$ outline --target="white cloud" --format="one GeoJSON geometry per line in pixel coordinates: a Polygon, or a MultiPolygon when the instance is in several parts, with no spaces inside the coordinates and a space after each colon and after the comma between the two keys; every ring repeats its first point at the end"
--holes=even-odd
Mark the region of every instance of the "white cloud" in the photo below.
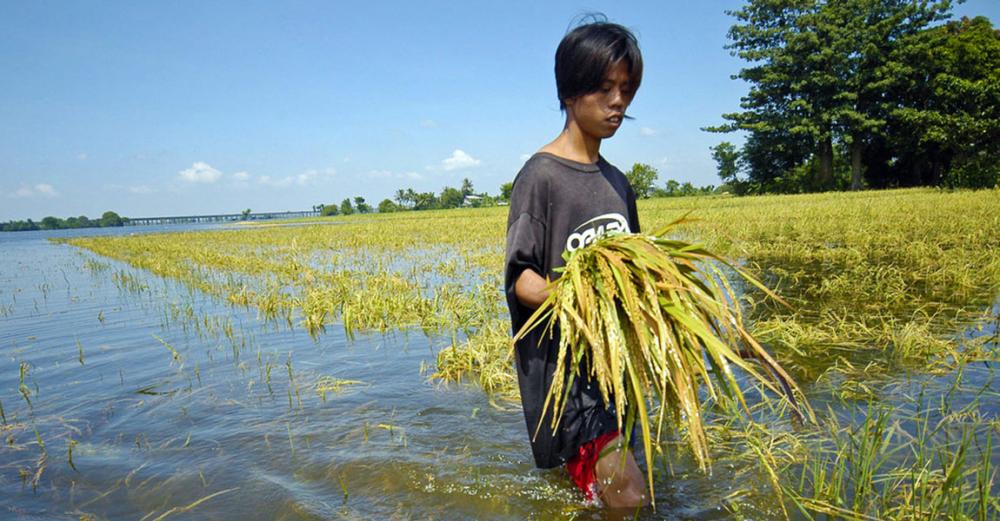
{"type": "Polygon", "coordinates": [[[191,168],[183,170],[178,173],[182,180],[193,183],[213,183],[222,177],[222,173],[204,162],[194,162],[191,168]]]}
{"type": "Polygon", "coordinates": [[[521,154],[519,157],[521,161],[527,161],[533,155],[529,154],[521,154]]]}
{"type": "Polygon", "coordinates": [[[157,189],[145,184],[128,186],[119,184],[105,184],[102,188],[107,191],[126,192],[138,195],[145,195],[155,193],[159,190],[157,189]]]}
{"type": "Polygon", "coordinates": [[[293,185],[302,186],[308,186],[319,180],[333,178],[336,174],[335,168],[327,168],[322,170],[315,169],[311,169],[297,175],[284,177],[276,179],[266,175],[258,177],[258,183],[263,185],[280,188],[288,187],[293,185]]]}
{"type": "Polygon", "coordinates": [[[77,154],[77,159],[82,161],[88,159],[88,154],[84,152],[77,154]]]}
{"type": "Polygon", "coordinates": [[[648,127],[642,127],[638,130],[642,136],[653,136],[657,134],[657,132],[655,129],[648,127]]]}
{"type": "Polygon", "coordinates": [[[394,172],[387,170],[372,170],[367,173],[367,177],[378,179],[401,179],[418,180],[424,177],[419,173],[410,171],[406,172],[394,172]]]}
{"type": "Polygon", "coordinates": [[[36,196],[50,198],[57,197],[59,194],[51,184],[42,183],[31,186],[23,184],[15,191],[9,194],[9,197],[14,198],[31,198],[36,196]]]}
{"type": "Polygon", "coordinates": [[[425,119],[420,122],[420,126],[424,128],[436,128],[437,124],[435,120],[431,119],[425,119]]]}
{"type": "Polygon", "coordinates": [[[451,156],[441,161],[442,168],[446,171],[460,170],[474,167],[479,165],[481,161],[474,158],[460,149],[455,149],[451,156]]]}
{"type": "Polygon", "coordinates": [[[241,171],[233,174],[232,175],[232,176],[236,181],[241,182],[245,182],[249,180],[250,176],[246,171],[241,171]]]}
{"type": "Polygon", "coordinates": [[[34,188],[41,195],[47,197],[54,197],[59,194],[57,194],[52,185],[48,184],[36,184],[34,188]]]}
{"type": "Polygon", "coordinates": [[[332,178],[336,176],[336,169],[332,167],[330,167],[323,169],[311,169],[302,174],[297,177],[302,180],[319,180],[332,178]]]}
{"type": "Polygon", "coordinates": [[[282,188],[290,186],[295,182],[295,176],[288,176],[276,179],[266,175],[258,177],[258,183],[262,185],[279,188],[282,188]]]}

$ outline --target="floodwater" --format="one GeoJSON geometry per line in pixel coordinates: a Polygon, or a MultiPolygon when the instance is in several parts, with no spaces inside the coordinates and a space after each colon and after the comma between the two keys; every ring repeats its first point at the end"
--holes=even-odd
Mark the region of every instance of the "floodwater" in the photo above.
{"type": "MultiPolygon", "coordinates": [[[[178,284],[71,247],[48,242],[48,237],[105,233],[135,233],[208,227],[174,226],[0,234],[0,403],[3,409],[0,456],[0,519],[545,519],[558,518],[603,519],[609,514],[584,503],[562,470],[535,470],[520,410],[495,406],[476,386],[444,385],[430,380],[436,352],[452,339],[427,337],[420,330],[362,335],[349,342],[342,329],[331,327],[315,341],[302,329],[260,322],[254,312],[229,306],[178,284]],[[141,286],[129,289],[114,281],[116,273],[129,273],[141,286]]],[[[656,469],[657,510],[640,512],[638,519],[727,519],[732,516],[723,506],[737,489],[748,487],[748,469],[721,462],[710,477],[701,473],[680,453],[671,469],[656,469]]],[[[918,386],[947,387],[953,379],[927,377],[893,382],[894,392],[912,394],[918,386]]],[[[996,388],[992,367],[988,363],[969,370],[970,388],[996,388]]],[[[768,519],[781,515],[776,504],[743,504],[743,518],[768,519]]],[[[973,398],[959,390],[953,399],[973,398]]],[[[827,406],[817,395],[817,410],[827,406]]],[[[996,417],[996,404],[985,412],[996,417]]]]}

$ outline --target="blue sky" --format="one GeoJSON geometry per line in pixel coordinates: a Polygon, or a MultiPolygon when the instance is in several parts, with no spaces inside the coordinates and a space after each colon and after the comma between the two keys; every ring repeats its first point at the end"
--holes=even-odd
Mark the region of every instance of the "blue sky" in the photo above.
{"type": "MultiPolygon", "coordinates": [[[[742,2],[676,0],[669,2],[289,2],[2,2],[0,13],[0,220],[79,215],[98,216],[108,208],[127,216],[296,210],[359,195],[374,203],[402,188],[436,192],[470,178],[477,190],[496,193],[501,183],[511,180],[526,157],[555,136],[562,126],[552,72],[554,49],[576,15],[597,10],[637,32],[646,62],[644,82],[629,112],[635,117],[601,147],[603,156],[623,169],[638,161],[659,168],[661,184],[669,178],[701,185],[718,183],[708,147],[724,139],[739,138],[705,133],[698,128],[719,122],[721,113],[736,110],[746,86],[729,79],[742,65],[723,48],[732,18],[723,13],[742,2]]],[[[982,14],[1000,21],[1000,1],[970,0],[954,9],[957,16],[982,14]]]]}

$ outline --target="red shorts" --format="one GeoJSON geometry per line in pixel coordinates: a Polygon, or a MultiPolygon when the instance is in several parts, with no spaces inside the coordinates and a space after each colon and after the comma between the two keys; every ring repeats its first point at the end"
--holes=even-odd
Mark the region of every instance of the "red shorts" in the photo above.
{"type": "Polygon", "coordinates": [[[595,471],[597,462],[604,447],[620,435],[618,431],[612,431],[585,443],[580,446],[577,454],[567,461],[566,467],[571,479],[584,494],[586,501],[591,502],[595,500],[596,484],[596,478],[595,471]]]}

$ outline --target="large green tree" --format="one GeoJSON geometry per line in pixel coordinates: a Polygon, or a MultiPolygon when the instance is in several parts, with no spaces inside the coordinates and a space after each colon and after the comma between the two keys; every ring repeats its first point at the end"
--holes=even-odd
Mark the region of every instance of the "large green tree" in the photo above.
{"type": "Polygon", "coordinates": [[[893,50],[908,46],[908,38],[919,33],[930,24],[946,17],[951,7],[951,1],[915,2],[911,0],[841,0],[824,3],[815,16],[817,20],[816,24],[822,35],[821,42],[832,50],[830,62],[836,89],[830,104],[831,118],[835,133],[849,149],[851,172],[851,189],[862,188],[863,166],[863,155],[868,144],[884,135],[887,116],[899,101],[886,96],[897,79],[899,66],[893,58],[893,50]]]}
{"type": "Polygon", "coordinates": [[[358,213],[371,213],[371,206],[367,204],[365,198],[357,195],[354,199],[354,207],[358,213]]]}
{"type": "Polygon", "coordinates": [[[414,192],[412,188],[410,189],[398,189],[395,194],[394,199],[395,197],[396,204],[399,209],[405,209],[410,203],[411,205],[413,200],[412,196],[414,192]]]}
{"type": "Polygon", "coordinates": [[[740,154],[735,145],[727,141],[724,141],[715,146],[709,148],[712,152],[712,157],[716,162],[718,169],[718,174],[723,183],[731,185],[738,181],[739,165],[740,154]]]}
{"type": "Polygon", "coordinates": [[[957,186],[990,187],[1000,182],[1000,33],[984,16],[947,23],[911,36],[894,53],[896,81],[893,97],[899,100],[888,113],[888,147],[892,152],[884,160],[891,163],[896,171],[893,176],[901,185],[944,184],[957,186]]]}
{"type": "Polygon", "coordinates": [[[460,190],[463,196],[474,195],[474,189],[473,184],[468,178],[464,178],[461,186],[460,190]]]}
{"type": "Polygon", "coordinates": [[[378,213],[390,213],[395,212],[401,210],[400,206],[395,203],[390,199],[386,198],[381,201],[378,206],[378,213]]]}
{"type": "Polygon", "coordinates": [[[462,205],[465,197],[460,189],[445,186],[442,190],[438,201],[441,208],[456,208],[462,205]]]}
{"type": "Polygon", "coordinates": [[[819,190],[836,188],[843,182],[834,176],[838,142],[850,157],[850,176],[842,181],[855,189],[862,187],[866,148],[885,134],[887,115],[896,101],[888,96],[899,69],[892,52],[930,24],[947,16],[951,1],[873,0],[749,0],[742,9],[730,12],[738,21],[729,31],[732,52],[750,63],[736,75],[750,84],[749,93],[741,99],[742,111],[723,115],[730,123],[707,129],[714,131],[746,130],[748,138],[742,154],[750,178],[768,188],[819,190]]]}
{"type": "Polygon", "coordinates": [[[741,100],[741,112],[722,114],[728,123],[706,129],[719,132],[746,131],[748,136],[743,155],[749,178],[765,185],[806,160],[814,153],[822,137],[813,106],[797,86],[822,58],[819,54],[806,63],[805,58],[812,55],[816,46],[801,35],[798,20],[815,9],[816,0],[751,0],[741,9],[728,12],[738,20],[728,31],[731,44],[727,46],[733,54],[747,61],[748,65],[735,76],[749,84],[750,90],[741,100]]]}
{"type": "Polygon", "coordinates": [[[432,192],[416,192],[412,194],[413,208],[415,210],[426,210],[433,209],[438,207],[438,197],[432,192]]]}
{"type": "Polygon", "coordinates": [[[100,221],[100,227],[114,227],[123,226],[124,222],[123,218],[119,216],[116,212],[111,211],[107,211],[102,214],[100,221]]]}
{"type": "Polygon", "coordinates": [[[63,228],[63,221],[57,217],[51,216],[47,216],[42,219],[40,226],[43,229],[47,229],[51,230],[63,228]]]}
{"type": "Polygon", "coordinates": [[[635,163],[625,175],[638,198],[646,198],[651,197],[654,184],[658,176],[657,170],[653,167],[647,164],[639,163],[635,163]]]}
{"type": "Polygon", "coordinates": [[[512,192],[513,186],[513,181],[501,184],[500,189],[500,193],[499,198],[504,201],[509,201],[512,192]]]}

